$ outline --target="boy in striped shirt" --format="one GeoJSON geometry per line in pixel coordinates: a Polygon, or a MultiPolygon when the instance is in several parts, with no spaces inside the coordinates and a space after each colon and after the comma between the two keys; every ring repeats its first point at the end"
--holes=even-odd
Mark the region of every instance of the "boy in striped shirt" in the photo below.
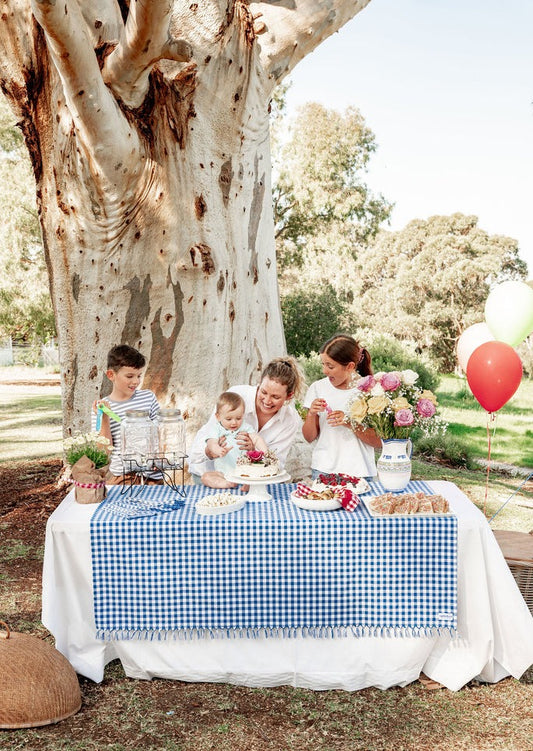
{"type": "MultiPolygon", "coordinates": [[[[151,420],[155,417],[160,408],[155,394],[147,389],[139,389],[147,360],[139,351],[128,345],[116,345],[108,353],[106,374],[112,385],[112,390],[109,396],[102,400],[97,400],[94,405],[96,413],[97,404],[103,403],[109,407],[119,418],[123,419],[128,411],[148,411],[151,420]]],[[[121,456],[121,424],[103,412],[100,433],[108,438],[112,445],[112,452],[110,458],[110,468],[106,483],[115,484],[121,482],[123,478],[123,466],[121,456]]],[[[96,426],[96,414],[93,414],[93,430],[96,426]]]]}

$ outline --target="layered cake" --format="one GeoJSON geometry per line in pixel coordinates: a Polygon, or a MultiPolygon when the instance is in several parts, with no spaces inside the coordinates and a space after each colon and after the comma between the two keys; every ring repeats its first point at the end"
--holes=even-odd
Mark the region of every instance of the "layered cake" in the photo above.
{"type": "Polygon", "coordinates": [[[235,476],[254,480],[272,477],[280,474],[281,469],[279,460],[274,452],[269,450],[265,452],[257,451],[249,451],[240,456],[236,461],[235,476]]]}

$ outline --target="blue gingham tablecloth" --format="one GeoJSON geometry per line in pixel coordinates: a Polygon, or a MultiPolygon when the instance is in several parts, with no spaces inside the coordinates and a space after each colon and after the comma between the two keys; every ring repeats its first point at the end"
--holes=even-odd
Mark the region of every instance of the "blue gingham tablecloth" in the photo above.
{"type": "MultiPolygon", "coordinates": [[[[427,635],[446,630],[453,633],[457,625],[457,519],[452,513],[444,516],[372,517],[362,502],[353,513],[343,509],[325,512],[301,510],[289,500],[294,484],[268,485],[273,500],[261,503],[247,502],[242,509],[232,513],[209,516],[196,514],[195,502],[213,489],[187,485],[184,505],[172,490],[159,486],[146,487],[141,497],[125,501],[118,487],[113,487],[91,518],[91,540],[95,618],[98,638],[167,638],[209,634],[213,636],[300,635],[318,636],[369,635],[427,635]],[[133,516],[123,512],[129,502],[137,510],[133,516]],[[160,511],[143,514],[143,506],[160,511]]],[[[432,491],[422,482],[411,482],[405,492],[432,491]]],[[[371,483],[371,494],[378,495],[384,492],[379,483],[371,483]]]]}

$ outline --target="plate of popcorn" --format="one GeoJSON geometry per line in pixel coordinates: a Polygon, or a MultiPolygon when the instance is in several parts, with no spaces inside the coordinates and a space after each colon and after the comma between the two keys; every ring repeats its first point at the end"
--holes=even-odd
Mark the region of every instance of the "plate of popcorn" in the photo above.
{"type": "Polygon", "coordinates": [[[203,498],[196,502],[195,507],[197,513],[204,515],[215,515],[229,513],[239,510],[246,504],[246,497],[236,495],[228,492],[219,492],[217,493],[205,495],[203,498]]]}

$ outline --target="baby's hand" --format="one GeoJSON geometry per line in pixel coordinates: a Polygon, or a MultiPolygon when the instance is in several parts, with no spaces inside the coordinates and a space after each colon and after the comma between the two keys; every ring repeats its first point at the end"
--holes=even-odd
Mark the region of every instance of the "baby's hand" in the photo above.
{"type": "Polygon", "coordinates": [[[225,437],[221,437],[220,439],[209,439],[206,443],[206,453],[209,457],[214,459],[223,457],[232,449],[226,445],[225,437]]]}

